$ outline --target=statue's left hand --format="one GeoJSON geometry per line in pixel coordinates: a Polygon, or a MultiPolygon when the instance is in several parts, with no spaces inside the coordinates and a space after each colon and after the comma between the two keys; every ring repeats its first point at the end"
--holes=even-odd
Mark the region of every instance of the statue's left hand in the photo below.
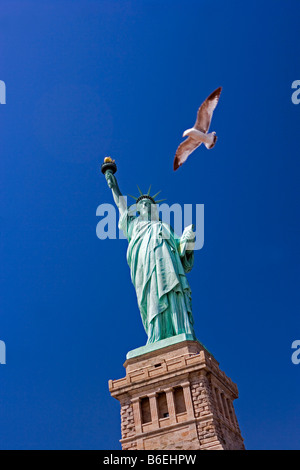
{"type": "Polygon", "coordinates": [[[183,233],[180,240],[179,251],[181,257],[182,257],[187,253],[193,252],[193,251],[195,247],[195,234],[193,230],[194,229],[194,225],[190,225],[184,229],[183,233]]]}
{"type": "Polygon", "coordinates": [[[191,242],[193,242],[195,239],[195,232],[192,230],[194,230],[194,226],[193,224],[185,228],[181,238],[182,242],[184,240],[191,242]]]}

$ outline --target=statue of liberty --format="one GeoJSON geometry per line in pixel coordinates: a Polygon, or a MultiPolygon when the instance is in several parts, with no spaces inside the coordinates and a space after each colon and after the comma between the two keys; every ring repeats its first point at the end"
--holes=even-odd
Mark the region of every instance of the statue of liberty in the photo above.
{"type": "Polygon", "coordinates": [[[161,340],[184,333],[196,341],[193,325],[191,298],[191,290],[185,275],[192,269],[194,261],[194,245],[195,235],[191,227],[186,228],[179,239],[170,226],[159,219],[157,207],[157,203],[162,201],[155,201],[156,196],[150,196],[150,188],[147,194],[141,194],[136,200],[136,215],[127,207],[126,200],[122,195],[115,176],[116,165],[108,156],[102,166],[102,171],[112,192],[114,200],[120,212],[119,226],[128,240],[127,259],[131,274],[131,279],[136,291],[138,304],[144,328],[148,337],[147,345],[161,340]]]}

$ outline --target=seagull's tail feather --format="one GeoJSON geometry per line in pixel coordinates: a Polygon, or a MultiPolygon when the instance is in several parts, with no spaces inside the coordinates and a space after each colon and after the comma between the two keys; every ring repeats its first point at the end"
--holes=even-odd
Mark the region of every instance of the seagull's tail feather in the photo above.
{"type": "Polygon", "coordinates": [[[211,149],[215,146],[217,139],[217,137],[215,133],[214,132],[210,134],[212,137],[212,143],[205,143],[204,141],[204,145],[205,145],[207,149],[211,149]]]}

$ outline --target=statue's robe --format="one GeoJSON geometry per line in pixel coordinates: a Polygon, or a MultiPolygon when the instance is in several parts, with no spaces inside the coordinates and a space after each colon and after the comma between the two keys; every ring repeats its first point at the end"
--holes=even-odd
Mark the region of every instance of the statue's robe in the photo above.
{"type": "Polygon", "coordinates": [[[185,274],[192,269],[194,261],[194,252],[186,250],[186,245],[174,233],[171,227],[159,220],[155,221],[141,221],[139,217],[131,216],[127,209],[120,218],[119,225],[129,242],[127,253],[127,261],[130,268],[131,278],[135,288],[143,325],[148,336],[148,344],[179,334],[184,333],[192,335],[195,340],[191,303],[191,290],[185,274]]]}

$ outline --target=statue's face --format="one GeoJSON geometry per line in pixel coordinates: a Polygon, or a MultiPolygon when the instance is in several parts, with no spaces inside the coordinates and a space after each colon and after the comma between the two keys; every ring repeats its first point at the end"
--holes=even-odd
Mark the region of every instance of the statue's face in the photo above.
{"type": "Polygon", "coordinates": [[[154,219],[156,220],[157,209],[155,204],[152,204],[151,200],[150,200],[146,198],[138,202],[137,209],[140,215],[141,219],[150,220],[154,219]]]}

